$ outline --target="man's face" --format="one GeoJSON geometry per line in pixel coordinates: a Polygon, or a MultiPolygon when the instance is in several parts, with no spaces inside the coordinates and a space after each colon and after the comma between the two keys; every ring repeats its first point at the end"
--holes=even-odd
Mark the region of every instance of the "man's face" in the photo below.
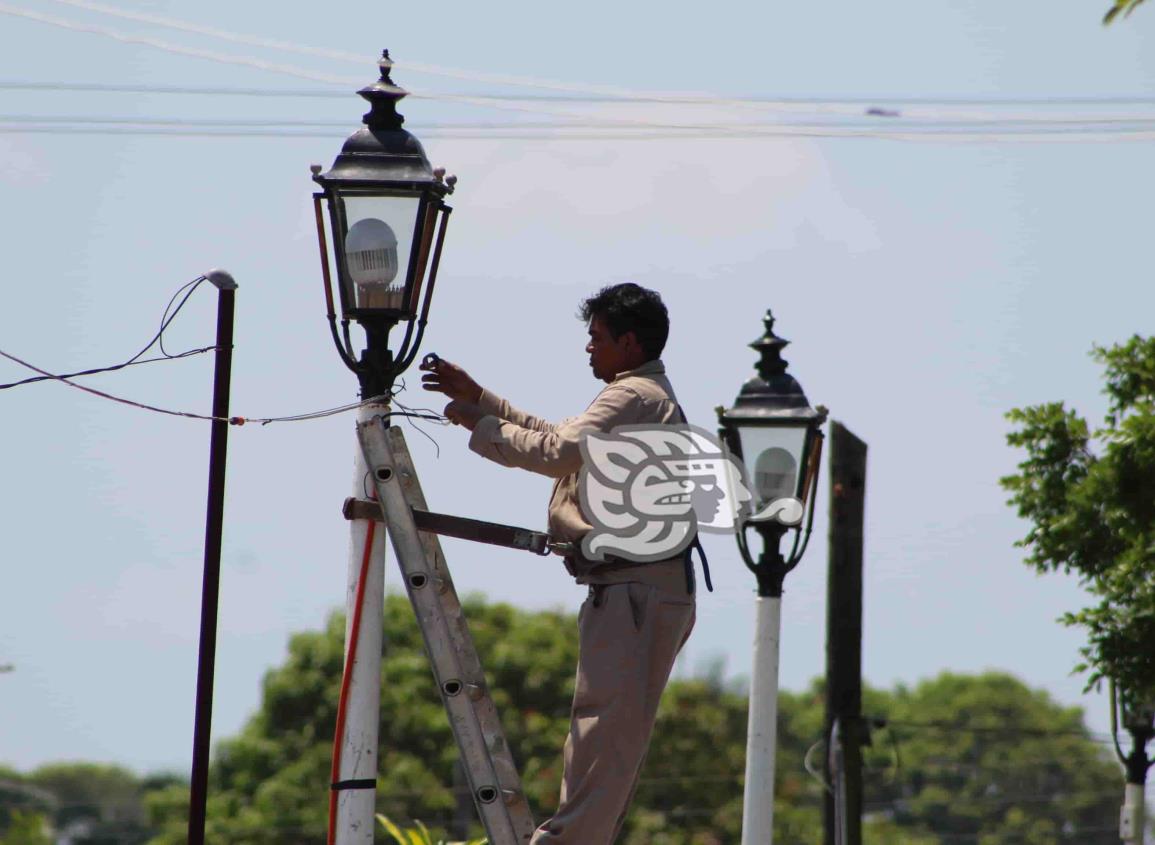
{"type": "Polygon", "coordinates": [[[633,368],[632,350],[637,346],[633,332],[626,332],[615,340],[610,331],[598,315],[591,317],[588,330],[589,338],[586,348],[594,377],[608,383],[612,381],[617,374],[633,368]]]}

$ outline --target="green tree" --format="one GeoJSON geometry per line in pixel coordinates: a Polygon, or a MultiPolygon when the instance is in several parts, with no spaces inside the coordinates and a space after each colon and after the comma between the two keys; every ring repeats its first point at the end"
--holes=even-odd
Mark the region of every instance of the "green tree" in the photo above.
{"type": "Polygon", "coordinates": [[[120,766],[83,762],[50,763],[26,774],[0,768],[0,843],[36,841],[42,824],[53,834],[48,841],[59,839],[78,845],[139,845],[149,839],[153,832],[146,820],[146,797],[150,792],[180,781],[172,775],[154,775],[141,778],[120,766]]]}
{"type": "Polygon", "coordinates": [[[92,763],[78,762],[49,764],[36,769],[25,778],[27,782],[55,796],[58,804],[52,815],[53,826],[59,833],[78,845],[138,845],[147,841],[151,833],[145,824],[144,795],[150,784],[120,766],[92,763]]]}
{"type": "Polygon", "coordinates": [[[1001,479],[1020,515],[1030,523],[1030,531],[1017,545],[1028,550],[1026,563],[1041,572],[1061,571],[1074,574],[1096,602],[1063,618],[1064,624],[1085,627],[1088,638],[1078,670],[1088,672],[1088,688],[1105,678],[1114,680],[1132,705],[1155,696],[1155,566],[1155,339],[1135,336],[1125,343],[1110,348],[1094,347],[1093,357],[1104,366],[1108,411],[1102,426],[1093,431],[1084,418],[1058,401],[1010,411],[1006,417],[1018,427],[1008,435],[1008,442],[1027,451],[1017,473],[1001,479]]]}
{"type": "Polygon", "coordinates": [[[0,838],[0,845],[53,845],[54,840],[50,835],[51,826],[47,817],[40,813],[27,810],[15,810],[8,817],[3,834],[0,838]]]}
{"type": "MultiPolygon", "coordinates": [[[[211,770],[206,838],[212,842],[279,845],[323,841],[326,824],[330,762],[343,657],[344,619],[333,613],[324,631],[299,633],[291,638],[287,663],[265,676],[261,707],[238,736],[218,745],[211,770]]],[[[488,605],[476,597],[463,602],[475,642],[485,660],[492,693],[523,774],[527,796],[538,814],[555,799],[560,782],[560,748],[567,729],[576,653],[573,616],[554,612],[525,613],[503,604],[488,605]]],[[[439,834],[454,826],[458,797],[453,786],[457,752],[408,599],[393,594],[385,600],[380,721],[378,811],[395,820],[421,819],[439,834]]],[[[154,845],[183,843],[188,791],[175,788],[154,796],[150,806],[154,821],[163,828],[154,845]]]]}
{"type": "MultiPolygon", "coordinates": [[[[931,845],[942,830],[1004,837],[1008,843],[1049,830],[1078,830],[1115,825],[1116,797],[1087,803],[1093,782],[1106,777],[1112,788],[1117,777],[1097,746],[1087,738],[1077,714],[1003,676],[972,678],[946,676],[911,690],[867,692],[867,710],[890,720],[890,728],[877,731],[867,776],[869,813],[865,828],[869,845],[931,845]],[[1054,797],[1042,802],[1015,777],[1054,797]],[[1010,726],[1015,732],[964,729],[1010,726]]],[[[290,845],[324,840],[332,733],[342,658],[344,623],[334,614],[325,630],[294,635],[285,664],[266,675],[262,705],[239,736],[218,745],[211,773],[207,840],[224,845],[290,845]]],[[[747,704],[741,684],[724,682],[720,669],[703,677],[672,681],[663,698],[653,741],[621,843],[625,845],[728,845],[740,839],[747,704]]],[[[559,612],[528,612],[471,598],[465,608],[536,817],[544,818],[556,804],[576,656],[576,619],[559,612]]],[[[465,832],[455,825],[454,766],[457,754],[423,650],[410,605],[403,596],[386,599],[378,810],[401,825],[420,818],[437,838],[464,838],[482,833],[475,823],[465,832]]],[[[821,767],[822,689],[818,685],[803,693],[781,695],[775,841],[800,845],[820,843],[823,785],[803,765],[808,754],[821,767]]],[[[152,818],[161,831],[151,845],[183,843],[187,816],[187,788],[176,787],[149,796],[152,818]]],[[[1053,841],[1099,842],[1061,836],[1053,841]]]]}
{"type": "Polygon", "coordinates": [[[866,840],[904,842],[916,832],[931,841],[972,842],[981,845],[1075,843],[1082,845],[1107,845],[1118,840],[1117,814],[1119,770],[1106,747],[1095,743],[1083,723],[1082,710],[1058,706],[1045,692],[1031,690],[1014,677],[999,673],[969,676],[946,673],[911,688],[900,686],[893,692],[867,691],[864,708],[877,717],[873,743],[866,756],[866,813],[880,831],[900,831],[903,838],[866,840]]]}

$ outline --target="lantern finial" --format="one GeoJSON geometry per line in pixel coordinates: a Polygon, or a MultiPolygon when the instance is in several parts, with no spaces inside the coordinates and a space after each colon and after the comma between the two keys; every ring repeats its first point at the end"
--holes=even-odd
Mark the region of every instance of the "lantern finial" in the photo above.
{"type": "Polygon", "coordinates": [[[410,93],[392,82],[390,74],[393,63],[386,48],[378,62],[381,76],[378,81],[358,91],[359,95],[370,102],[371,108],[363,117],[364,124],[371,130],[396,130],[402,127],[405,118],[396,109],[397,103],[410,93]]]}
{"type": "Polygon", "coordinates": [[[762,380],[769,383],[773,377],[782,375],[786,371],[788,362],[781,358],[781,352],[791,342],[774,334],[773,327],[775,320],[772,311],[768,309],[763,320],[765,331],[763,336],[748,345],[759,353],[761,357],[755,367],[762,380]]]}

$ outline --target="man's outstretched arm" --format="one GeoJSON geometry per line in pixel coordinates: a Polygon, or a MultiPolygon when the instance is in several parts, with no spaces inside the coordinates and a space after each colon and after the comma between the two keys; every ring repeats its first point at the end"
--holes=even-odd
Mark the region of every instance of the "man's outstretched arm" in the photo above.
{"type": "Polygon", "coordinates": [[[483,388],[461,367],[443,359],[438,359],[429,366],[422,378],[423,389],[443,393],[456,403],[477,405],[484,415],[492,415],[533,431],[546,432],[555,430],[555,424],[515,408],[505,399],[483,388]]]}
{"type": "Polygon", "coordinates": [[[604,389],[584,413],[545,431],[532,430],[501,419],[493,415],[481,415],[480,408],[465,406],[446,408],[448,417],[472,430],[469,446],[472,451],[505,466],[517,467],[555,478],[563,477],[579,470],[582,463],[580,447],[581,436],[590,431],[607,432],[617,426],[634,421],[637,417],[636,405],[641,401],[635,392],[625,387],[611,386],[604,389]]]}

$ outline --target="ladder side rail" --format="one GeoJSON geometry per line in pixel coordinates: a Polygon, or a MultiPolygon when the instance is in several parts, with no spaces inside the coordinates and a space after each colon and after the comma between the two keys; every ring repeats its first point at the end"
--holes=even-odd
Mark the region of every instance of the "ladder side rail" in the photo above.
{"type": "MultiPolygon", "coordinates": [[[[517,813],[527,841],[536,828],[526,800],[517,767],[505,737],[496,705],[489,691],[488,683],[452,579],[438,535],[419,530],[418,535],[425,553],[425,559],[433,569],[435,584],[459,661],[463,679],[467,684],[474,709],[484,734],[491,761],[511,806],[522,806],[517,813]]],[[[392,427],[387,431],[388,445],[408,506],[427,512],[427,503],[401,427],[392,427]]]]}

